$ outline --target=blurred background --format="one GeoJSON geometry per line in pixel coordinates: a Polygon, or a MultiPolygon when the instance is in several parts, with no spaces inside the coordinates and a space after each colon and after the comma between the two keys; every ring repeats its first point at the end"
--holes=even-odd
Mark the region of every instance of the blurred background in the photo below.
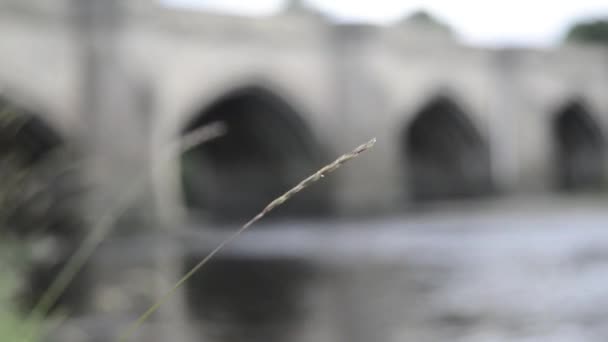
{"type": "Polygon", "coordinates": [[[217,0],[0,0],[0,340],[13,341],[26,334],[34,341],[112,341],[196,263],[266,205],[308,175],[374,136],[379,140],[374,148],[279,207],[224,249],[171,297],[134,335],[132,341],[376,341],[605,341],[608,337],[608,213],[605,208],[608,188],[608,4],[601,1],[446,1],[217,0]]]}

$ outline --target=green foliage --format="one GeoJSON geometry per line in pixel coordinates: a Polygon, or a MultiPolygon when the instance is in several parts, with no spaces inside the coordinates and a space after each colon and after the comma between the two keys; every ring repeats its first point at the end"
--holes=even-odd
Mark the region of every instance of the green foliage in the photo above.
{"type": "Polygon", "coordinates": [[[428,12],[424,10],[418,10],[402,19],[401,22],[403,24],[411,24],[425,26],[437,30],[446,32],[451,33],[453,32],[452,28],[447,24],[434,16],[428,12]]]}
{"type": "Polygon", "coordinates": [[[594,20],[581,21],[575,24],[569,29],[566,35],[566,41],[586,43],[608,46],[608,19],[596,19],[594,20]]]}
{"type": "Polygon", "coordinates": [[[28,336],[28,342],[33,342],[40,341],[41,334],[44,330],[44,322],[40,319],[36,319],[26,322],[23,321],[23,315],[16,307],[15,295],[17,292],[20,277],[22,274],[22,269],[26,263],[23,253],[24,249],[20,244],[13,241],[0,244],[0,340],[5,341],[17,341],[21,340],[23,336],[28,336]]]}
{"type": "Polygon", "coordinates": [[[18,115],[16,111],[7,106],[1,106],[0,111],[0,129],[3,133],[0,138],[0,270],[0,340],[7,341],[16,341],[25,333],[32,336],[32,341],[39,340],[34,332],[41,331],[41,320],[30,321],[26,326],[23,322],[23,314],[18,310],[16,298],[23,269],[27,263],[27,258],[24,254],[26,247],[18,240],[9,238],[7,233],[14,228],[12,220],[14,211],[22,201],[24,191],[23,187],[29,171],[23,167],[23,160],[15,147],[15,139],[23,123],[23,118],[18,115]]]}
{"type": "Polygon", "coordinates": [[[66,174],[64,166],[71,156],[62,149],[57,150],[58,138],[48,133],[44,126],[25,110],[6,104],[0,97],[0,341],[22,341],[25,335],[28,342],[39,341],[47,321],[37,316],[24,321],[24,297],[29,295],[30,288],[24,280],[31,271],[33,263],[31,244],[36,238],[43,237],[50,231],[57,232],[64,226],[71,213],[62,206],[71,188],[66,188],[70,175],[66,174]]]}

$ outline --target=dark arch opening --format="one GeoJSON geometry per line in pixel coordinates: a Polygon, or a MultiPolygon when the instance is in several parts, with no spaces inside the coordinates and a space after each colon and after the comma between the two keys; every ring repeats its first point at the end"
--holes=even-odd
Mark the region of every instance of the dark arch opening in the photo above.
{"type": "Polygon", "coordinates": [[[479,133],[468,119],[463,110],[448,98],[444,97],[437,97],[421,109],[407,129],[403,137],[403,141],[409,165],[409,184],[413,201],[420,201],[465,198],[489,194],[492,190],[489,149],[479,133]]]}
{"type": "Polygon", "coordinates": [[[573,101],[560,109],[553,122],[553,132],[556,149],[556,155],[557,185],[559,189],[570,191],[585,190],[597,190],[605,185],[605,151],[605,143],[604,138],[598,126],[594,121],[585,106],[579,102],[573,101]]]}
{"type": "Polygon", "coordinates": [[[56,188],[52,184],[52,180],[47,178],[52,173],[51,166],[46,157],[62,143],[58,134],[37,115],[0,97],[0,187],[2,191],[2,228],[1,232],[24,236],[28,235],[35,231],[42,231],[41,226],[47,226],[50,222],[51,212],[48,207],[53,202],[51,188],[56,188]]]}
{"type": "MultiPolygon", "coordinates": [[[[287,103],[267,90],[257,87],[248,87],[231,92],[197,114],[195,119],[184,128],[186,133],[213,122],[222,122],[227,130],[225,135],[185,152],[182,157],[182,182],[186,205],[192,212],[199,212],[214,220],[223,221],[237,220],[241,221],[254,215],[268,203],[319,167],[323,158],[310,132],[298,115],[287,103]]],[[[323,187],[311,187],[279,208],[273,217],[307,217],[328,214],[328,188],[326,183],[323,187]]]]}
{"type": "Polygon", "coordinates": [[[16,162],[26,165],[34,164],[50,151],[60,145],[61,140],[58,134],[35,114],[0,98],[0,154],[5,157],[9,154],[13,157],[17,158],[16,162]]]}
{"type": "MultiPolygon", "coordinates": [[[[51,241],[56,247],[42,258],[29,260],[22,271],[25,280],[18,294],[18,299],[23,310],[27,312],[36,304],[66,262],[79,242],[82,224],[80,206],[80,198],[76,198],[80,193],[78,178],[66,164],[73,162],[72,155],[65,153],[65,145],[58,133],[37,114],[4,98],[0,98],[0,200],[2,204],[0,212],[0,239],[40,240],[51,241]]],[[[70,290],[59,298],[53,308],[65,307],[71,312],[79,313],[84,306],[86,296],[83,283],[86,277],[80,274],[70,286],[70,290]]]]}

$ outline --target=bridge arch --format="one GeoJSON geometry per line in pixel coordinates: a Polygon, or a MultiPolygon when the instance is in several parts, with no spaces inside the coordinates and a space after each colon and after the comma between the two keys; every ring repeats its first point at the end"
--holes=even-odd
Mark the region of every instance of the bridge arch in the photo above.
{"type": "Polygon", "coordinates": [[[21,158],[20,162],[27,163],[33,163],[38,161],[45,155],[53,149],[60,145],[61,139],[58,131],[44,120],[41,115],[19,104],[4,97],[0,96],[0,148],[3,155],[10,151],[16,153],[16,157],[21,158]]]}
{"type": "MultiPolygon", "coordinates": [[[[0,238],[12,236],[24,239],[44,239],[53,240],[55,247],[50,255],[32,259],[24,272],[24,285],[21,290],[20,297],[24,309],[29,310],[36,304],[72,254],[81,237],[83,220],[81,216],[79,178],[74,173],[73,156],[65,151],[66,142],[55,127],[48,123],[41,114],[28,108],[17,101],[0,96],[0,198],[2,209],[0,227],[0,238]]],[[[53,307],[66,307],[73,312],[83,311],[86,305],[87,291],[87,277],[84,272],[76,277],[66,293],[61,296],[53,307]]]]}
{"type": "MultiPolygon", "coordinates": [[[[196,112],[193,118],[182,131],[182,135],[214,122],[221,122],[226,129],[225,134],[213,140],[200,145],[184,153],[181,158],[181,181],[185,204],[191,213],[199,214],[216,221],[242,220],[252,216],[270,201],[291,187],[321,165],[324,160],[320,145],[298,112],[285,100],[267,87],[255,85],[247,85],[229,91],[207,106],[196,112]]],[[[329,187],[313,187],[290,201],[273,213],[273,217],[307,217],[327,214],[329,210],[329,187]]]]}
{"type": "Polygon", "coordinates": [[[587,106],[583,101],[576,99],[567,102],[556,111],[552,123],[552,132],[555,149],[555,157],[556,183],[558,189],[568,191],[597,190],[605,185],[606,179],[606,141],[603,133],[587,106]]]}
{"type": "Polygon", "coordinates": [[[54,202],[47,197],[55,195],[50,191],[41,190],[52,190],[49,172],[52,172],[47,156],[62,144],[62,139],[55,129],[46,123],[40,115],[15,102],[0,96],[0,165],[2,196],[3,203],[12,203],[11,207],[3,205],[4,209],[11,208],[9,212],[3,213],[8,221],[2,223],[9,225],[13,233],[22,236],[42,227],[34,227],[48,222],[38,222],[38,220],[46,221],[50,219],[51,210],[37,211],[31,209],[38,206],[38,202],[54,202]],[[38,195],[32,195],[27,193],[33,193],[38,195]]]}
{"type": "Polygon", "coordinates": [[[468,117],[467,113],[454,101],[446,95],[439,95],[434,97],[419,109],[414,116],[412,121],[406,126],[401,136],[401,142],[406,164],[410,196],[413,201],[444,200],[475,197],[485,195],[492,191],[491,167],[489,148],[486,141],[468,117]]]}

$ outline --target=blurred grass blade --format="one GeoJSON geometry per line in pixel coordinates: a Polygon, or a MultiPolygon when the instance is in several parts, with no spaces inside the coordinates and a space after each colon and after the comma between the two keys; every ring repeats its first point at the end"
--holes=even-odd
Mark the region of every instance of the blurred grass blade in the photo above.
{"type": "MultiPolygon", "coordinates": [[[[115,201],[115,205],[107,210],[95,223],[91,231],[67,262],[33,309],[28,316],[24,324],[27,325],[38,317],[44,317],[50,310],[64,292],[74,278],[86,263],[99,245],[108,235],[111,231],[116,221],[129,207],[137,198],[140,192],[144,187],[146,183],[146,178],[143,178],[134,183],[115,201]]],[[[167,146],[180,153],[225,134],[226,129],[221,123],[217,122],[202,127],[185,135],[178,143],[177,146],[167,146]]],[[[30,341],[33,331],[26,335],[24,341],[30,341]]]]}
{"type": "Polygon", "coordinates": [[[125,342],[129,340],[134,333],[148,318],[151,315],[158,310],[160,306],[170,298],[174,292],[178,289],[203,266],[214,256],[228,244],[240,235],[252,225],[274,209],[284,203],[299,192],[316,182],[328,174],[334,171],[347,162],[357,157],[362,153],[370,149],[375,143],[377,139],[373,138],[368,142],[357,147],[351,152],[341,156],[331,163],[323,167],[271,202],[261,211],[246,223],[238,230],[223,241],[180,279],[163,295],[130,325],[125,330],[119,337],[118,342],[125,342]]]}

